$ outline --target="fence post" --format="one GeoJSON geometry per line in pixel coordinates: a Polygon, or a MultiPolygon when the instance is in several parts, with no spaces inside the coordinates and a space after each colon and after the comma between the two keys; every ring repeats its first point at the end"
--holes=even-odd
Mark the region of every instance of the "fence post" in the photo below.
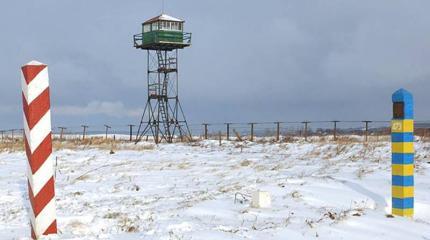
{"type": "Polygon", "coordinates": [[[368,137],[369,131],[368,133],[369,127],[369,123],[373,122],[371,121],[363,121],[365,124],[365,142],[368,142],[368,137]]]}
{"type": "Polygon", "coordinates": [[[425,129],[426,135],[425,140],[428,141],[430,136],[429,133],[430,129],[428,128],[425,129]]]}
{"type": "Polygon", "coordinates": [[[280,140],[280,122],[275,122],[276,126],[276,141],[279,142],[280,140]]]}
{"type": "Polygon", "coordinates": [[[226,123],[227,128],[227,132],[226,139],[228,142],[230,139],[230,123],[226,123]]]}
{"type": "Polygon", "coordinates": [[[14,133],[15,129],[12,129],[11,132],[11,139],[13,142],[14,138],[14,133]]]}
{"type": "Polygon", "coordinates": [[[337,141],[337,123],[340,121],[333,121],[334,125],[333,134],[334,141],[337,141]]]}
{"type": "Polygon", "coordinates": [[[256,123],[249,123],[251,127],[250,138],[251,143],[253,140],[254,142],[254,124],[256,123]]]}
{"type": "Polygon", "coordinates": [[[52,134],[50,108],[50,98],[48,70],[47,66],[36,61],[32,61],[21,68],[22,72],[22,86],[25,138],[27,142],[25,146],[28,157],[29,168],[28,169],[28,190],[31,208],[33,212],[29,214],[31,219],[31,238],[38,239],[44,235],[57,234],[55,198],[55,181],[53,169],[54,165],[52,157],[52,134]]]}
{"type": "Polygon", "coordinates": [[[105,125],[105,140],[107,140],[108,136],[108,130],[111,129],[111,126],[105,124],[104,127],[105,125]]]}
{"type": "Polygon", "coordinates": [[[222,144],[222,134],[220,130],[219,132],[219,146],[223,145],[222,144]]]}
{"type": "Polygon", "coordinates": [[[392,95],[393,109],[393,117],[391,127],[392,151],[392,214],[400,216],[413,217],[414,213],[414,128],[413,97],[411,93],[401,88],[392,95]]]}
{"type": "Polygon", "coordinates": [[[207,140],[208,138],[208,124],[206,123],[202,124],[204,125],[204,139],[207,140]]]}
{"type": "Polygon", "coordinates": [[[304,135],[305,141],[307,141],[308,131],[308,124],[311,122],[307,121],[302,122],[304,125],[304,135]]]}
{"type": "Polygon", "coordinates": [[[133,127],[136,125],[129,124],[128,127],[129,125],[129,130],[130,136],[129,141],[131,142],[132,141],[133,127]]]}
{"type": "Polygon", "coordinates": [[[64,130],[68,129],[64,127],[59,127],[60,131],[60,141],[62,141],[63,140],[64,130]]]}
{"type": "Polygon", "coordinates": [[[160,131],[158,127],[156,127],[155,132],[156,132],[155,137],[155,142],[158,146],[159,142],[159,131],[160,131]]]}
{"type": "Polygon", "coordinates": [[[85,125],[81,125],[81,126],[83,129],[83,135],[82,140],[85,140],[86,133],[86,129],[90,126],[85,125]]]}

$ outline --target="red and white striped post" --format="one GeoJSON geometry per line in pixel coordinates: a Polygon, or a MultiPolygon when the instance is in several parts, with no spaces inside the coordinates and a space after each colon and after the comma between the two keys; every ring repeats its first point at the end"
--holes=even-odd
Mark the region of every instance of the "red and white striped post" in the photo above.
{"type": "Polygon", "coordinates": [[[48,66],[36,61],[32,61],[21,68],[22,72],[22,93],[24,117],[23,117],[25,137],[24,138],[26,154],[28,159],[28,173],[27,171],[29,197],[32,209],[30,212],[31,230],[31,238],[37,239],[44,235],[56,234],[57,230],[55,198],[54,175],[52,153],[52,141],[51,124],[50,103],[48,66]]]}

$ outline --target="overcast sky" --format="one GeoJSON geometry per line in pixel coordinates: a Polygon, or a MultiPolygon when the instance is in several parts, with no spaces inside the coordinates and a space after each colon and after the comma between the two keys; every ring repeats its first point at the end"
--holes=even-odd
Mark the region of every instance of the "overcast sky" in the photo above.
{"type": "MultiPolygon", "coordinates": [[[[391,94],[401,86],[414,93],[416,104],[416,119],[430,120],[429,102],[430,98],[430,1],[426,0],[274,0],[260,1],[238,0],[166,0],[166,13],[186,20],[185,30],[193,33],[193,46],[180,52],[180,98],[189,122],[262,121],[327,120],[362,120],[367,119],[388,120],[391,116],[391,94]]],[[[119,124],[137,123],[146,100],[146,53],[132,48],[132,35],[139,32],[141,22],[159,14],[161,10],[161,0],[129,0],[125,1],[105,0],[17,0],[2,2],[0,9],[0,81],[0,128],[22,127],[20,66],[33,59],[49,64],[54,125],[102,124],[106,123],[119,124]]]]}

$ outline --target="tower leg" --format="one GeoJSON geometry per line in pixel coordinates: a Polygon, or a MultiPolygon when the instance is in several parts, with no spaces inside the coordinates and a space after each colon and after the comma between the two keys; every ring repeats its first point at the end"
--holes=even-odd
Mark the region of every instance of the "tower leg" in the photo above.
{"type": "Polygon", "coordinates": [[[159,143],[164,140],[171,144],[177,133],[182,138],[184,134],[188,135],[191,139],[191,132],[188,126],[178,95],[178,57],[178,51],[155,50],[157,51],[147,51],[148,55],[148,66],[147,70],[148,78],[148,99],[138,128],[136,142],[140,141],[144,135],[151,133],[156,143],[159,143]]]}

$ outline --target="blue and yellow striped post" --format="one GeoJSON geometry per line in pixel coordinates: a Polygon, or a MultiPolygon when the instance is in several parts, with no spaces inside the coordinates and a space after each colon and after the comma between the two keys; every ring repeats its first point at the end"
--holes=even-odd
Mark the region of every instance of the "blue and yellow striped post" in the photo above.
{"type": "Polygon", "coordinates": [[[414,213],[414,131],[413,108],[413,95],[404,89],[400,89],[392,95],[393,107],[393,117],[391,129],[392,135],[392,214],[400,216],[412,217],[414,213]]]}

